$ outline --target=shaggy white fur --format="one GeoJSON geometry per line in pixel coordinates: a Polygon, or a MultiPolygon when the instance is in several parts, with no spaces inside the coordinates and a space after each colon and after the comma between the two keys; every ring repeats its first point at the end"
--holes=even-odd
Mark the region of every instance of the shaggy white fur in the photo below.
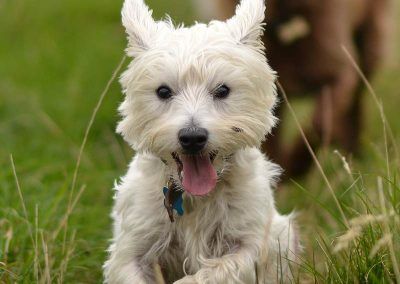
{"type": "Polygon", "coordinates": [[[234,17],[226,22],[214,21],[207,25],[197,24],[189,28],[173,26],[170,20],[155,22],[149,10],[142,0],[125,0],[122,12],[122,20],[127,32],[129,43],[126,53],[134,58],[121,80],[126,98],[119,108],[122,118],[117,129],[130,144],[137,153],[131,164],[127,173],[116,187],[115,204],[112,216],[114,220],[114,233],[109,258],[104,266],[105,283],[155,283],[154,262],[159,264],[168,283],[256,283],[256,274],[260,283],[273,283],[290,279],[289,261],[294,259],[299,246],[297,234],[291,216],[280,216],[275,209],[272,188],[280,171],[278,167],[267,160],[258,149],[261,142],[274,125],[275,119],[272,110],[276,100],[275,75],[266,62],[262,43],[260,39],[265,8],[263,0],[242,0],[234,17]],[[193,196],[187,192],[183,192],[184,216],[174,215],[175,222],[171,223],[164,205],[163,188],[171,177],[181,186],[181,175],[171,154],[185,155],[178,138],[178,132],[184,127],[200,127],[208,131],[208,139],[201,155],[215,154],[211,164],[219,174],[217,184],[210,193],[203,196],[193,196]],[[230,94],[225,98],[217,98],[212,92],[221,85],[229,86],[230,94]],[[169,86],[172,96],[166,100],[157,97],[156,90],[161,86],[169,86]]]}

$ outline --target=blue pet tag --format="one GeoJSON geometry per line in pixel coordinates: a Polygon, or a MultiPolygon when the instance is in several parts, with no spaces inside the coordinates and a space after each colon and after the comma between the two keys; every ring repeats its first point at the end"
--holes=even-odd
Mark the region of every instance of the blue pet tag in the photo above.
{"type": "Polygon", "coordinates": [[[174,190],[171,193],[169,188],[167,187],[163,187],[163,193],[165,197],[164,203],[166,207],[169,214],[170,215],[171,222],[173,222],[173,216],[171,216],[172,212],[168,211],[170,209],[174,209],[180,217],[184,214],[183,205],[182,191],[178,191],[174,190]]]}

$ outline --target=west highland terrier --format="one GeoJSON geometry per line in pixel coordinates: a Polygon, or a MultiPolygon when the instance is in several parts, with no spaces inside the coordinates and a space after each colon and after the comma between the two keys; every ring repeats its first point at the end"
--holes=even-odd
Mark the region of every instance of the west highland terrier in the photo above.
{"type": "Polygon", "coordinates": [[[258,148],[276,121],[272,112],[276,101],[275,74],[266,62],[262,37],[265,5],[263,0],[243,0],[236,10],[235,16],[225,22],[213,21],[207,25],[198,23],[189,28],[175,27],[170,19],[156,22],[143,0],[126,0],[122,10],[122,21],[128,35],[129,44],[126,52],[133,60],[120,79],[126,96],[119,109],[123,119],[116,128],[137,152],[127,172],[116,187],[115,205],[113,210],[114,232],[109,258],[104,266],[106,283],[128,283],[132,284],[155,283],[161,270],[166,283],[274,283],[291,279],[290,262],[294,261],[299,247],[298,237],[291,216],[281,216],[275,208],[272,188],[280,174],[280,168],[267,160],[258,148]]]}

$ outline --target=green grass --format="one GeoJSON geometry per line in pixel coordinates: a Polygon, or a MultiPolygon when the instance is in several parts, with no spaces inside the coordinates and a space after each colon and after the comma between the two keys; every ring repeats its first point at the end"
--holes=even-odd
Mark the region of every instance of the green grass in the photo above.
{"type": "MultiPolygon", "coordinates": [[[[54,238],[54,234],[66,214],[75,166],[85,130],[97,101],[112,73],[122,58],[125,45],[125,37],[120,22],[120,1],[66,1],[0,0],[0,245],[0,283],[17,283],[49,282],[48,277],[54,282],[79,283],[101,283],[101,266],[105,258],[105,250],[111,233],[110,214],[113,181],[123,174],[133,153],[114,131],[117,119],[116,107],[122,99],[119,83],[113,82],[98,113],[88,138],[75,188],[75,198],[81,187],[85,187],[69,219],[67,234],[63,230],[54,238]],[[10,158],[11,153],[27,213],[26,219],[17,188],[10,158]]],[[[344,170],[341,158],[330,149],[323,149],[318,156],[348,220],[367,214],[382,215],[378,182],[382,176],[382,190],[387,211],[393,215],[352,228],[362,233],[353,239],[343,251],[334,252],[339,236],[347,232],[344,222],[320,173],[315,169],[305,179],[286,183],[277,194],[279,208],[285,213],[295,208],[300,212],[299,220],[305,248],[304,256],[305,261],[300,271],[300,279],[320,282],[343,283],[362,282],[379,283],[395,281],[394,268],[386,242],[375,256],[369,256],[377,241],[385,235],[388,226],[391,231],[395,250],[399,251],[400,182],[399,161],[395,154],[395,145],[389,144],[389,176],[387,172],[387,160],[379,111],[370,94],[365,93],[365,127],[362,156],[350,160],[351,175],[344,170]]],[[[396,145],[400,143],[400,122],[398,118],[400,59],[395,55],[389,64],[374,81],[374,88],[383,101],[384,111],[393,130],[396,145]]],[[[158,18],[167,10],[177,19],[190,23],[191,15],[188,1],[168,1],[154,0],[149,2],[158,18]]],[[[295,110],[303,104],[295,103],[295,110]]]]}

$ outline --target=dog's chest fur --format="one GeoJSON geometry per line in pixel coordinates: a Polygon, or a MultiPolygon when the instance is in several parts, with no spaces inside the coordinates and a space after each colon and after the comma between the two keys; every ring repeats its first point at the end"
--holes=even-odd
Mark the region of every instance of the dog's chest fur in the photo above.
{"type": "Polygon", "coordinates": [[[224,190],[223,185],[215,190],[220,192],[199,201],[186,196],[184,202],[185,214],[181,217],[176,217],[176,221],[170,224],[170,229],[166,232],[169,244],[165,251],[160,255],[160,265],[173,276],[182,275],[184,270],[189,274],[195,273],[200,267],[199,257],[210,258],[215,258],[220,257],[228,253],[233,253],[240,246],[240,240],[235,239],[230,230],[229,226],[234,224],[227,222],[229,215],[235,215],[229,205],[231,201],[224,190]]]}

